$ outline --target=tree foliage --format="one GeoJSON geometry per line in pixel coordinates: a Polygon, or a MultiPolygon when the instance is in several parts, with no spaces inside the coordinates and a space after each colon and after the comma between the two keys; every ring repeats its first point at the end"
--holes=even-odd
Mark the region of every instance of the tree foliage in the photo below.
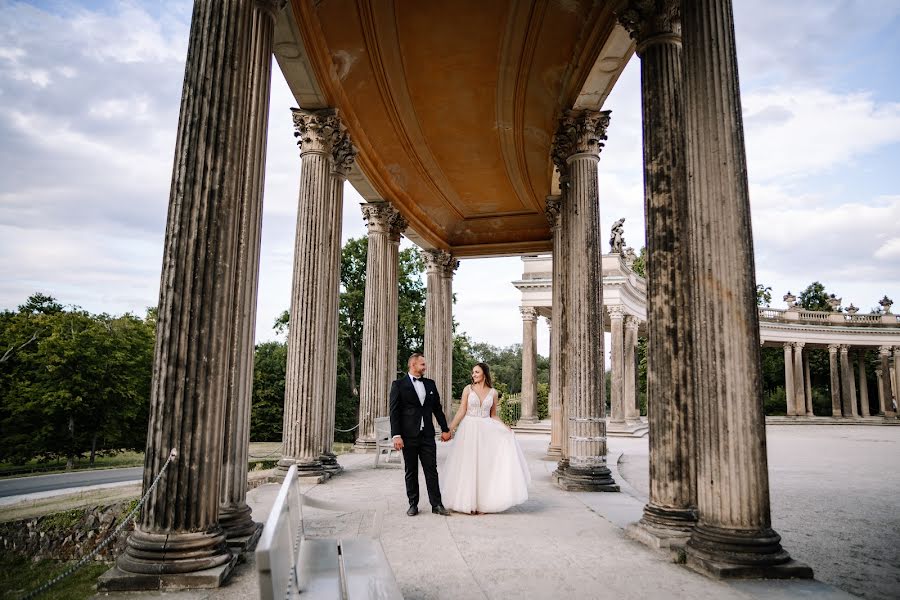
{"type": "Polygon", "coordinates": [[[801,292],[798,298],[798,304],[806,310],[815,311],[830,311],[831,307],[828,303],[829,296],[826,292],[823,284],[815,280],[801,292]]]}

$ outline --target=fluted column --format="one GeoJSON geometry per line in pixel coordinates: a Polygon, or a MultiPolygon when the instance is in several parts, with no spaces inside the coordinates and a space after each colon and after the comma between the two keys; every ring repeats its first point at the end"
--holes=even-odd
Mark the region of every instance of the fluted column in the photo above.
{"type": "Polygon", "coordinates": [[[806,416],[806,404],[805,379],[803,369],[803,349],[805,344],[801,342],[794,342],[794,350],[793,361],[795,392],[794,390],[795,408],[795,414],[799,416],[806,416]]]}
{"type": "Polygon", "coordinates": [[[794,396],[796,387],[794,382],[793,351],[793,344],[789,342],[783,343],[784,353],[785,389],[787,412],[788,417],[797,415],[796,408],[796,404],[794,396]]]}
{"type": "Polygon", "coordinates": [[[225,420],[222,483],[220,498],[219,521],[232,545],[251,547],[262,525],[253,521],[246,500],[256,321],[263,197],[274,25],[278,2],[274,0],[257,0],[252,15],[251,42],[248,84],[249,104],[245,127],[246,155],[238,230],[238,259],[235,265],[234,322],[232,333],[229,381],[225,420]]]}
{"type": "Polygon", "coordinates": [[[841,402],[840,381],[838,361],[838,357],[839,345],[835,344],[828,345],[829,355],[830,379],[830,387],[832,402],[832,417],[838,417],[842,416],[841,402]]]}
{"type": "Polygon", "coordinates": [[[299,476],[320,480],[328,475],[321,460],[322,446],[322,424],[325,413],[325,362],[321,343],[330,336],[328,313],[333,309],[330,302],[329,267],[332,256],[329,250],[331,223],[333,145],[342,137],[336,109],[313,111],[291,109],[302,162],[296,239],[295,244],[285,389],[283,455],[277,465],[277,476],[282,479],[292,464],[296,464],[299,476]]]}
{"type": "Polygon", "coordinates": [[[847,417],[856,416],[854,386],[852,368],[849,359],[849,349],[847,345],[840,345],[841,388],[842,416],[847,417]]]}
{"type": "Polygon", "coordinates": [[[875,369],[876,376],[878,395],[879,404],[879,408],[878,415],[883,416],[885,412],[885,401],[884,390],[882,380],[882,370],[880,367],[875,369]]]}
{"type": "Polygon", "coordinates": [[[619,491],[606,464],[605,381],[602,317],[601,246],[597,166],[609,119],[609,111],[569,110],[560,120],[553,144],[553,159],[566,185],[563,226],[566,230],[569,268],[578,265],[579,277],[567,277],[566,320],[567,353],[566,378],[566,407],[568,415],[567,440],[568,447],[567,460],[556,472],[557,483],[566,490],[597,491],[619,491]]]}
{"type": "Polygon", "coordinates": [[[893,405],[894,391],[892,378],[892,366],[890,361],[891,349],[889,346],[882,346],[878,348],[881,362],[882,382],[882,392],[884,399],[884,418],[896,418],[897,414],[893,405]]]}
{"type": "Polygon", "coordinates": [[[610,423],[624,423],[625,418],[624,395],[624,309],[621,305],[606,306],[610,319],[611,343],[611,364],[610,409],[610,423]]]}
{"type": "Polygon", "coordinates": [[[691,256],[694,297],[693,329],[695,346],[697,489],[699,518],[686,547],[687,561],[692,567],[719,577],[812,577],[809,567],[795,563],[780,545],[780,537],[771,527],[765,424],[759,393],[761,381],[759,332],[753,246],[732,9],[730,0],[684,0],[682,8],[683,58],[691,256]]]}
{"type": "Polygon", "coordinates": [[[803,354],[804,379],[805,385],[804,384],[805,394],[805,411],[807,416],[814,416],[812,401],[812,391],[809,361],[809,352],[803,354]]]}
{"type": "MultiPolygon", "coordinates": [[[[453,334],[453,317],[452,284],[456,269],[459,267],[459,261],[452,256],[448,254],[441,277],[441,299],[442,333],[439,339],[443,342],[442,359],[437,372],[432,374],[439,387],[443,408],[445,414],[452,414],[451,408],[452,400],[453,346],[454,341],[453,334]]],[[[430,363],[432,370],[435,364],[430,363]]]]}
{"type": "Polygon", "coordinates": [[[891,388],[894,400],[897,405],[897,408],[891,408],[895,419],[898,415],[898,409],[900,409],[900,347],[893,347],[893,357],[891,373],[891,388]]]}
{"type": "Polygon", "coordinates": [[[625,318],[624,359],[624,369],[623,396],[625,419],[629,421],[640,421],[640,413],[637,398],[636,388],[637,384],[636,375],[636,352],[639,323],[636,317],[629,315],[625,318]]]}
{"type": "Polygon", "coordinates": [[[865,358],[866,352],[864,348],[860,348],[857,355],[858,367],[858,373],[860,412],[860,416],[869,418],[870,414],[867,381],[865,366],[865,358]]]}
{"type": "Polygon", "coordinates": [[[399,215],[389,202],[372,202],[361,205],[368,232],[368,241],[361,364],[361,374],[358,436],[353,449],[358,452],[375,452],[374,418],[388,415],[388,394],[396,369],[396,336],[397,320],[394,288],[398,287],[395,243],[392,238],[397,236],[392,225],[399,215]],[[393,341],[394,351],[390,348],[393,341]]]}
{"type": "Polygon", "coordinates": [[[333,475],[343,471],[333,451],[336,403],[340,297],[341,249],[344,185],[357,155],[348,132],[342,129],[340,136],[334,144],[332,150],[331,195],[328,238],[325,251],[329,253],[328,263],[325,272],[327,282],[328,310],[326,328],[326,337],[323,341],[324,381],[322,390],[323,402],[323,413],[320,438],[322,444],[320,457],[324,470],[333,475]]]}
{"type": "Polygon", "coordinates": [[[561,196],[548,196],[546,200],[546,215],[549,222],[553,242],[552,263],[551,318],[547,320],[550,328],[550,388],[549,409],[551,425],[551,438],[548,450],[548,457],[561,458],[564,444],[563,427],[563,377],[563,349],[561,339],[562,329],[562,314],[563,310],[561,294],[563,259],[561,220],[560,221],[561,196]]]}
{"type": "Polygon", "coordinates": [[[190,572],[207,571],[201,576],[206,587],[218,586],[226,579],[234,562],[219,520],[225,414],[230,367],[230,346],[234,321],[234,282],[246,152],[245,140],[250,62],[251,1],[247,0],[196,1],[191,23],[172,174],[162,267],[143,485],[146,491],[174,448],[179,453],[149,498],[117,564],[100,582],[101,589],[157,589],[168,576],[178,573],[180,582],[191,582],[190,572]]]}
{"type": "Polygon", "coordinates": [[[448,414],[452,400],[449,382],[452,380],[452,285],[452,275],[458,263],[448,252],[439,250],[424,250],[420,253],[426,265],[426,317],[424,337],[424,353],[428,371],[427,376],[434,380],[441,398],[444,411],[448,414]]]}
{"type": "Polygon", "coordinates": [[[521,414],[519,422],[524,423],[534,423],[538,421],[536,408],[537,398],[537,356],[536,333],[537,312],[534,307],[521,306],[520,310],[523,326],[522,360],[521,405],[521,414]]]}
{"type": "MultiPolygon", "coordinates": [[[[399,377],[398,366],[399,308],[399,267],[399,247],[401,239],[408,226],[406,219],[396,210],[389,221],[389,258],[388,263],[391,300],[387,317],[389,339],[386,352],[386,360],[387,386],[384,398],[384,403],[379,407],[377,416],[389,416],[388,396],[392,382],[399,377]]],[[[403,357],[404,366],[408,357],[403,357]]]]}

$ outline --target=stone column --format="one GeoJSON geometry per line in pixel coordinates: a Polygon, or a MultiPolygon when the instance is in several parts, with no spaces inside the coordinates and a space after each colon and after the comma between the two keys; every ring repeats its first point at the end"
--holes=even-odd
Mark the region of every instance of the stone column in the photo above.
{"type": "Polygon", "coordinates": [[[624,423],[625,418],[624,395],[624,310],[622,306],[615,305],[606,307],[610,317],[611,345],[611,374],[610,423],[624,423]]]}
{"type": "Polygon", "coordinates": [[[891,347],[882,345],[879,349],[879,353],[881,361],[882,381],[882,393],[884,397],[884,418],[897,418],[897,413],[893,405],[894,392],[894,385],[892,373],[892,366],[890,363],[891,347]]]}
{"type": "Polygon", "coordinates": [[[292,464],[297,464],[299,476],[320,481],[328,476],[321,459],[323,443],[321,439],[325,400],[323,393],[325,382],[325,363],[321,345],[328,336],[329,313],[333,310],[330,301],[329,270],[331,254],[328,250],[331,229],[332,179],[333,146],[341,137],[340,125],[336,109],[313,111],[291,109],[302,162],[296,241],[295,245],[285,390],[283,454],[277,465],[276,477],[283,478],[292,464]]]}
{"type": "Polygon", "coordinates": [[[805,390],[805,400],[806,416],[814,416],[812,401],[812,392],[810,372],[809,361],[809,354],[804,352],[803,359],[805,390]]]}
{"type": "Polygon", "coordinates": [[[869,418],[870,414],[867,381],[865,366],[865,358],[866,352],[864,348],[859,348],[857,357],[858,367],[860,412],[860,416],[869,418]]]}
{"type": "Polygon", "coordinates": [[[636,370],[636,352],[639,323],[636,317],[629,315],[625,318],[624,359],[624,377],[623,392],[625,419],[632,422],[641,420],[636,390],[637,385],[636,370]]]}
{"type": "Polygon", "coordinates": [[[855,395],[853,392],[853,375],[851,366],[848,355],[849,349],[847,345],[840,345],[841,390],[842,414],[845,417],[856,416],[855,405],[855,395]]]}
{"type": "Polygon", "coordinates": [[[838,356],[839,345],[835,344],[828,345],[829,355],[830,377],[830,387],[832,402],[832,417],[838,417],[842,416],[841,404],[840,381],[837,356],[838,356]]]}
{"type": "Polygon", "coordinates": [[[697,0],[683,3],[682,16],[685,117],[689,195],[691,278],[695,287],[693,331],[695,348],[697,488],[699,518],[686,548],[687,562],[694,568],[719,577],[812,577],[811,568],[794,562],[780,544],[780,537],[771,527],[765,425],[759,394],[761,378],[758,318],[752,234],[731,0],[697,0]]]}
{"type": "Polygon", "coordinates": [[[333,475],[343,471],[333,451],[336,406],[337,364],[339,337],[340,284],[341,268],[341,244],[344,184],[355,160],[356,150],[352,144],[349,133],[342,129],[340,138],[335,142],[332,151],[331,196],[328,240],[326,250],[329,254],[328,264],[325,271],[327,280],[327,290],[329,311],[326,325],[327,337],[324,341],[325,350],[323,354],[324,361],[323,408],[324,406],[320,437],[322,444],[320,459],[326,472],[333,475]]]}
{"type": "Polygon", "coordinates": [[[788,417],[797,415],[796,408],[796,403],[794,398],[796,387],[794,380],[793,355],[793,343],[787,342],[783,343],[784,353],[785,389],[787,412],[788,417]]]}
{"type": "Polygon", "coordinates": [[[553,160],[567,186],[564,207],[566,214],[562,226],[566,228],[568,254],[567,263],[571,266],[578,265],[579,277],[566,277],[566,334],[567,356],[566,375],[567,445],[567,462],[556,471],[556,481],[563,489],[586,491],[619,491],[606,464],[605,381],[602,317],[601,246],[597,166],[609,119],[609,111],[569,110],[560,120],[553,144],[553,160]]]}
{"type": "Polygon", "coordinates": [[[882,379],[882,369],[877,367],[876,371],[876,376],[878,392],[879,406],[879,410],[878,414],[882,417],[885,413],[885,400],[884,389],[882,379]]]}
{"type": "Polygon", "coordinates": [[[434,380],[441,396],[444,412],[448,413],[452,402],[450,386],[452,379],[452,275],[458,263],[448,252],[437,250],[424,250],[421,254],[426,266],[426,317],[424,339],[424,351],[428,372],[426,376],[434,380]]]}
{"type": "Polygon", "coordinates": [[[234,278],[238,255],[238,233],[246,159],[245,126],[249,105],[250,39],[252,3],[246,0],[196,1],[192,16],[175,149],[162,266],[143,484],[146,491],[174,449],[178,453],[142,510],[141,516],[114,568],[103,576],[98,585],[103,590],[157,589],[169,579],[188,586],[216,587],[224,582],[235,562],[219,522],[225,414],[230,367],[230,346],[234,321],[234,278]]]}
{"type": "Polygon", "coordinates": [[[563,328],[562,324],[563,302],[561,297],[562,273],[564,264],[562,242],[561,214],[561,196],[548,196],[546,202],[546,212],[553,240],[552,263],[551,318],[547,320],[550,328],[550,397],[549,408],[551,424],[551,439],[548,449],[548,457],[561,458],[564,444],[563,425],[564,416],[563,409],[564,383],[563,362],[563,350],[561,339],[563,328]]]}
{"type": "MultiPolygon", "coordinates": [[[[442,307],[441,314],[443,318],[441,340],[443,341],[442,360],[439,366],[439,371],[433,375],[440,375],[440,380],[435,376],[435,381],[438,382],[444,413],[451,414],[452,397],[453,349],[454,340],[453,335],[453,314],[452,283],[455,272],[460,262],[450,255],[445,264],[441,277],[442,290],[441,301],[442,307]]],[[[429,363],[433,368],[433,363],[429,363]]]]}
{"type": "Polygon", "coordinates": [[[252,520],[250,507],[246,503],[255,340],[255,335],[263,198],[274,26],[278,2],[274,0],[258,0],[252,13],[252,23],[248,88],[249,102],[244,139],[247,145],[238,229],[238,258],[235,266],[234,319],[230,349],[230,369],[224,433],[222,486],[220,496],[219,521],[231,545],[242,548],[253,547],[262,525],[252,520]]]}
{"type": "Polygon", "coordinates": [[[396,367],[396,334],[391,332],[397,328],[396,307],[394,301],[395,289],[398,285],[395,246],[393,239],[392,224],[398,213],[388,202],[369,202],[361,205],[368,232],[368,241],[361,364],[361,374],[358,436],[354,446],[354,452],[375,452],[374,419],[388,414],[388,394],[396,367]],[[390,351],[392,341],[394,350],[390,351]]]}
{"type": "Polygon", "coordinates": [[[523,325],[522,362],[521,405],[521,414],[519,422],[528,424],[537,422],[537,363],[536,324],[537,314],[535,308],[523,306],[520,309],[523,325]]]}
{"type": "Polygon", "coordinates": [[[793,363],[795,389],[794,393],[795,405],[795,414],[799,416],[806,416],[806,401],[805,380],[803,368],[803,349],[805,344],[797,341],[794,345],[794,365],[793,363]]]}
{"type": "Polygon", "coordinates": [[[893,352],[893,361],[891,373],[891,388],[897,408],[891,408],[894,414],[895,419],[898,415],[898,409],[900,409],[900,347],[894,347],[893,352]]]}

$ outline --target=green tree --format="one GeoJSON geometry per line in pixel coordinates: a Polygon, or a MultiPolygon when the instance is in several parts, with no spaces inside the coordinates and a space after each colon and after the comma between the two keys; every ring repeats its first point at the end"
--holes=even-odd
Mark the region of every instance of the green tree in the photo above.
{"type": "Polygon", "coordinates": [[[287,353],[286,344],[277,340],[258,344],[255,349],[251,418],[251,440],[256,441],[280,441],[282,437],[286,363],[287,353]]]}
{"type": "Polygon", "coordinates": [[[829,296],[826,292],[824,286],[819,281],[814,281],[799,295],[798,304],[806,310],[815,311],[830,311],[831,307],[828,303],[829,296]]]}
{"type": "Polygon", "coordinates": [[[641,247],[639,251],[638,255],[633,264],[631,268],[634,272],[642,277],[646,277],[646,247],[641,247]]]}
{"type": "Polygon", "coordinates": [[[761,284],[756,284],[757,305],[761,307],[769,307],[772,300],[772,295],[771,291],[773,289],[769,286],[765,286],[761,284]]]}

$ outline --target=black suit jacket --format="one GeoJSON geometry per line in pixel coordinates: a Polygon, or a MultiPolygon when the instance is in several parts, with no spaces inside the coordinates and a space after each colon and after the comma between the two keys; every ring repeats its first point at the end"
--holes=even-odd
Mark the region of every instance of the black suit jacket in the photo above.
{"type": "Polygon", "coordinates": [[[424,404],[421,403],[409,376],[405,375],[392,383],[389,398],[389,411],[392,436],[401,435],[404,439],[418,437],[421,424],[425,435],[433,437],[435,433],[431,416],[433,414],[437,420],[443,433],[449,431],[446,418],[442,409],[440,396],[434,380],[423,378],[426,394],[424,404]]]}

